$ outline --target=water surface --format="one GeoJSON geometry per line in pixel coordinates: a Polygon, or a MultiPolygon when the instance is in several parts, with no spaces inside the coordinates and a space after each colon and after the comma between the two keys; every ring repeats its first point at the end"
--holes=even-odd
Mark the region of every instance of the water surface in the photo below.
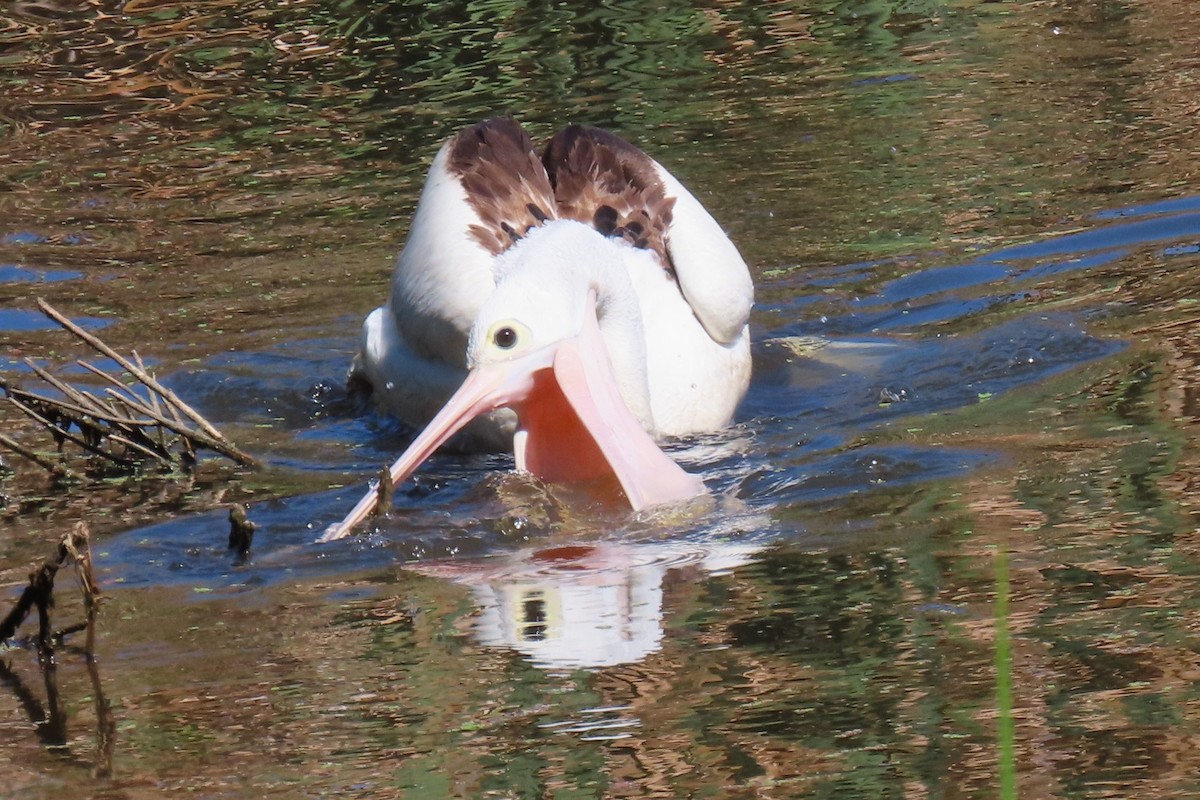
{"type": "MultiPolygon", "coordinates": [[[[0,14],[0,323],[5,373],[30,381],[24,355],[69,365],[79,351],[36,313],[37,295],[143,355],[161,377],[269,466],[243,474],[209,461],[192,481],[114,479],[65,494],[6,453],[0,573],[14,598],[32,562],[79,517],[90,521],[105,594],[95,670],[69,645],[46,673],[28,648],[6,652],[0,679],[0,759],[11,796],[431,797],[1193,797],[1197,795],[1197,463],[1200,243],[1194,8],[1174,0],[1122,0],[1076,4],[964,2],[668,3],[652,16],[638,3],[520,8],[504,3],[54,2],[16,3],[0,14]],[[362,316],[381,301],[429,159],[451,132],[495,112],[513,112],[539,137],[570,120],[611,127],[648,150],[693,189],[736,240],[757,276],[755,380],[731,430],[670,448],[712,488],[712,502],[669,514],[627,515],[511,474],[508,457],[437,456],[400,492],[390,517],[342,543],[313,543],[412,434],[347,395],[342,384],[362,316]],[[259,531],[247,563],[226,552],[226,503],[247,501],[259,531]]],[[[64,588],[58,614],[78,613],[64,588]]]]}

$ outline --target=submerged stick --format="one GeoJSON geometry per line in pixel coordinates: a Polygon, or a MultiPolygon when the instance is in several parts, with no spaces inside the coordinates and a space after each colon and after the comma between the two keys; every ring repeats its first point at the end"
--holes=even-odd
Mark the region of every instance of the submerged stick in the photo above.
{"type": "Polygon", "coordinates": [[[4,434],[0,434],[0,444],[21,456],[37,464],[59,478],[77,479],[79,475],[64,465],[46,458],[22,445],[4,434]]]}
{"type": "Polygon", "coordinates": [[[230,507],[228,517],[230,524],[230,530],[228,544],[229,549],[235,551],[238,557],[243,560],[248,557],[257,525],[249,519],[246,509],[241,503],[235,503],[230,507]]]}
{"type": "Polygon", "coordinates": [[[75,364],[82,367],[113,386],[122,397],[135,397],[127,385],[122,382],[115,377],[92,364],[83,360],[77,360],[75,364]]]}
{"type": "Polygon", "coordinates": [[[70,332],[96,350],[115,361],[124,369],[154,391],[178,406],[182,412],[211,436],[219,440],[224,439],[223,435],[204,418],[188,406],[169,389],[163,386],[150,374],[119,354],[98,338],[84,330],[54,308],[41,297],[37,301],[40,309],[70,332]]]}
{"type": "Polygon", "coordinates": [[[72,533],[64,539],[64,550],[75,564],[80,584],[80,589],[86,615],[86,631],[85,652],[90,660],[94,657],[95,634],[95,620],[100,598],[100,588],[94,576],[89,530],[85,522],[77,522],[72,533]]]}
{"type": "Polygon", "coordinates": [[[347,536],[353,528],[368,518],[386,513],[392,506],[397,477],[404,477],[406,473],[395,469],[402,464],[398,462],[390,466],[381,467],[378,483],[371,487],[341,522],[328,527],[318,539],[320,543],[338,540],[347,536]]]}
{"type": "Polygon", "coordinates": [[[113,716],[111,703],[104,692],[100,679],[96,658],[89,656],[86,662],[92,688],[96,721],[97,739],[95,756],[92,774],[94,778],[104,779],[112,777],[114,744],[116,736],[116,722],[113,716]]]}
{"type": "Polygon", "coordinates": [[[200,432],[190,429],[185,424],[177,423],[155,414],[150,408],[140,401],[136,401],[115,392],[111,389],[106,389],[112,398],[126,405],[130,410],[143,414],[152,420],[155,424],[173,431],[200,444],[223,454],[238,462],[248,466],[257,465],[257,462],[228,444],[227,440],[215,440],[200,432]]]}
{"type": "MultiPolygon", "coordinates": [[[[128,465],[133,463],[125,459],[121,458],[55,424],[29,406],[10,396],[9,401],[26,415],[50,429],[55,429],[56,436],[60,436],[72,442],[87,451],[118,464],[128,465]]],[[[70,421],[80,426],[80,420],[71,417],[70,421]]]]}
{"type": "Polygon", "coordinates": [[[146,421],[121,417],[110,407],[102,411],[88,408],[61,400],[36,393],[12,385],[0,378],[0,387],[10,396],[20,398],[40,404],[53,406],[62,411],[81,416],[90,416],[98,420],[120,425],[145,426],[146,421]]]}
{"type": "Polygon", "coordinates": [[[110,441],[118,443],[127,448],[136,450],[146,456],[158,461],[167,467],[173,466],[173,463],[168,455],[164,454],[165,450],[162,452],[154,448],[145,446],[131,439],[116,433],[109,433],[108,437],[110,441]]]}
{"type": "MultiPolygon", "coordinates": [[[[61,392],[80,407],[80,411],[84,413],[94,413],[89,407],[96,405],[94,399],[63,381],[60,380],[29,358],[24,358],[22,362],[44,381],[61,392]]],[[[45,402],[55,402],[59,405],[67,406],[60,401],[55,401],[50,398],[38,397],[45,402]]]]}
{"type": "Polygon", "coordinates": [[[377,492],[376,507],[373,512],[376,516],[385,513],[392,507],[394,500],[394,485],[389,467],[385,466],[380,471],[379,482],[377,488],[377,492]]]}

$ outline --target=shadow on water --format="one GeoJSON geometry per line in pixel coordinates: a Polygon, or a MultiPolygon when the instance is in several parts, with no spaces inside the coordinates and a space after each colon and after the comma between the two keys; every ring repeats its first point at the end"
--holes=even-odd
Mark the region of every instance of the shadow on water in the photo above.
{"type": "MultiPolygon", "coordinates": [[[[28,686],[22,676],[9,665],[0,663],[0,686],[18,700],[38,738],[45,748],[56,753],[64,764],[90,774],[92,778],[103,779],[111,776],[113,767],[113,748],[115,740],[115,724],[112,716],[110,703],[104,692],[99,666],[94,659],[80,653],[65,651],[57,656],[61,660],[81,663],[88,677],[95,722],[94,738],[81,746],[70,732],[66,704],[59,687],[60,667],[52,660],[41,665],[42,691],[28,686]],[[75,752],[84,748],[91,749],[91,759],[83,752],[75,752]]],[[[76,672],[72,663],[71,673],[76,672]]]]}

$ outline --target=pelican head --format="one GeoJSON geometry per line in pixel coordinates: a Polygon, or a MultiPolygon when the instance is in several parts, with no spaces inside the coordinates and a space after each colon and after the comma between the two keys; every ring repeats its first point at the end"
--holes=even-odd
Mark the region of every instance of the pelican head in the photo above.
{"type": "Polygon", "coordinates": [[[532,369],[537,365],[539,357],[552,359],[558,344],[579,339],[587,325],[598,326],[603,347],[590,355],[609,364],[623,403],[648,433],[657,434],[650,407],[646,360],[646,344],[640,308],[623,259],[624,246],[577,222],[561,221],[534,231],[499,259],[496,268],[498,284],[477,315],[468,339],[467,366],[472,369],[530,359],[524,363],[532,369]]]}

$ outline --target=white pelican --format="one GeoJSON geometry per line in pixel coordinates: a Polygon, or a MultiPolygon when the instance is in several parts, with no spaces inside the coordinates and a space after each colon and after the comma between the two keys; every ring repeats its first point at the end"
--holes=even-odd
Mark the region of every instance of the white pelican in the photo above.
{"type": "MultiPolygon", "coordinates": [[[[513,448],[517,467],[551,483],[615,478],[634,510],[703,494],[703,482],[682,470],[660,450],[655,440],[718,429],[729,422],[751,376],[748,320],[754,292],[747,266],[715,220],[667,170],[634,146],[606,131],[571,125],[554,136],[539,159],[526,132],[511,118],[493,118],[458,133],[443,145],[430,168],[406,244],[396,264],[389,301],[366,318],[352,375],[368,381],[385,410],[424,429],[390,470],[396,485],[457,432],[466,447],[513,448]]],[[[340,538],[374,509],[376,493],[372,491],[323,540],[340,538]]]]}

